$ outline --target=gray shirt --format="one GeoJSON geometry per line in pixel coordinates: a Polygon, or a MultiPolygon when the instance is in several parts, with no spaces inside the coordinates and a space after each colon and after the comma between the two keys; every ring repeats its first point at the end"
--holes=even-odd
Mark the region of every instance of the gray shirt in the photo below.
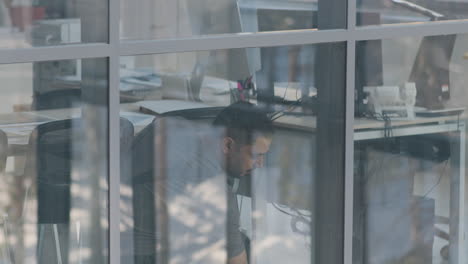
{"type": "Polygon", "coordinates": [[[227,247],[228,259],[232,258],[237,256],[245,250],[245,248],[239,228],[240,216],[238,204],[236,196],[231,187],[229,185],[227,192],[227,201],[228,205],[227,210],[227,247]]]}

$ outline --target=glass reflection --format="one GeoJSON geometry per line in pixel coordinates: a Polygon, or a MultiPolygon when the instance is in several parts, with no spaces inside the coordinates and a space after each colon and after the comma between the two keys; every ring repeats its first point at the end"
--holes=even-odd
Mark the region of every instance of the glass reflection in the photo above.
{"type": "MultiPolygon", "coordinates": [[[[335,60],[344,59],[344,44],[330,44],[222,50],[121,58],[121,115],[127,117],[135,126],[135,137],[130,147],[124,145],[121,156],[121,262],[128,263],[282,263],[291,260],[295,263],[314,263],[320,259],[340,258],[333,250],[333,257],[316,254],[323,247],[341,247],[341,217],[331,217],[324,212],[341,212],[343,201],[340,195],[326,196],[342,187],[342,174],[337,171],[343,163],[337,158],[332,168],[321,167],[324,177],[318,177],[318,130],[330,148],[342,154],[343,111],[344,71],[335,60]],[[336,239],[326,239],[327,234],[312,235],[325,224],[336,233],[336,239]],[[325,75],[315,64],[328,65],[335,65],[336,73],[332,76],[325,75]],[[320,206],[321,201],[325,200],[328,206],[320,206]],[[323,215],[322,219],[315,221],[317,215],[323,215]],[[327,128],[337,132],[328,134],[327,128]]],[[[335,154],[330,150],[327,155],[335,154]]]]}
{"type": "Polygon", "coordinates": [[[452,1],[434,0],[381,0],[377,1],[365,0],[357,0],[357,25],[362,26],[386,24],[424,22],[441,21],[463,19],[468,18],[468,6],[466,2],[461,0],[452,1]]]}
{"type": "Polygon", "coordinates": [[[81,61],[73,60],[20,64],[0,65],[0,78],[5,85],[2,89],[2,103],[0,109],[0,159],[1,178],[0,263],[104,263],[107,259],[108,244],[107,237],[107,197],[108,193],[107,176],[107,97],[102,95],[107,95],[107,61],[103,59],[86,59],[81,61]]]}
{"type": "Polygon", "coordinates": [[[51,46],[81,43],[100,42],[107,42],[108,22],[108,5],[107,1],[94,1],[84,0],[76,1],[36,0],[27,1],[19,0],[2,0],[0,3],[0,48],[23,48],[43,46],[51,46]]]}
{"type": "Polygon", "coordinates": [[[468,39],[466,35],[445,35],[420,38],[406,38],[359,42],[357,62],[356,94],[355,147],[354,250],[354,263],[462,263],[466,256],[464,230],[467,223],[464,217],[466,196],[465,191],[465,155],[466,91],[465,87],[468,62],[463,56],[468,39]]]}
{"type": "Polygon", "coordinates": [[[155,0],[140,1],[137,5],[132,1],[124,0],[121,6],[122,15],[121,38],[127,40],[160,39],[173,39],[218,34],[251,33],[268,31],[293,30],[319,28],[329,29],[345,27],[345,22],[335,18],[329,19],[335,15],[345,16],[345,5],[327,6],[326,2],[320,3],[324,6],[319,5],[320,1],[312,0],[267,1],[261,0],[183,0],[179,1],[155,0]]]}

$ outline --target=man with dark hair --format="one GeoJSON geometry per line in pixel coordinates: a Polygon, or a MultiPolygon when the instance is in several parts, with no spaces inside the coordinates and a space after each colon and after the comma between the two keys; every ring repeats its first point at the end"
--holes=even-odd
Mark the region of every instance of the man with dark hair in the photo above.
{"type": "Polygon", "coordinates": [[[239,228],[239,210],[236,197],[236,193],[240,179],[247,177],[254,169],[264,165],[264,156],[268,152],[271,142],[273,131],[273,127],[272,122],[265,111],[259,107],[249,103],[243,102],[239,102],[229,106],[222,110],[213,123],[214,126],[218,126],[224,128],[224,133],[222,145],[222,152],[224,156],[224,169],[227,175],[229,188],[228,195],[227,230],[227,242],[228,264],[247,264],[247,256],[245,248],[239,228]]]}

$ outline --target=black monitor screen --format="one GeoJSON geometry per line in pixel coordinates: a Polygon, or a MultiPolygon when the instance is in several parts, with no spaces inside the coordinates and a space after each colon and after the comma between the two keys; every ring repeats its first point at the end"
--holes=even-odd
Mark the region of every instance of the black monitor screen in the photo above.
{"type": "MultiPolygon", "coordinates": [[[[383,71],[382,48],[382,40],[374,40],[372,41],[360,41],[356,47],[356,71],[355,86],[356,92],[355,101],[355,116],[362,116],[367,109],[367,105],[364,102],[365,95],[363,89],[364,86],[383,86],[383,71]]],[[[380,14],[368,12],[361,12],[357,14],[357,20],[362,22],[363,21],[368,24],[380,24],[380,14]]]]}
{"type": "Polygon", "coordinates": [[[430,109],[439,109],[443,108],[443,100],[449,99],[450,95],[450,74],[449,65],[456,37],[456,35],[443,35],[441,36],[432,36],[424,37],[419,48],[409,79],[410,82],[415,82],[417,91],[416,105],[430,109]]]}

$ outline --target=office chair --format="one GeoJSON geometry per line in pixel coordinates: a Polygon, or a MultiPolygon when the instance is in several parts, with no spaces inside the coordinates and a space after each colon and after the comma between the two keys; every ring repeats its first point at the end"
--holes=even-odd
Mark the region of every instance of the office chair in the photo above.
{"type": "MultiPolygon", "coordinates": [[[[164,248],[165,239],[170,239],[171,234],[169,228],[179,224],[176,219],[172,219],[168,212],[173,198],[179,194],[185,197],[185,187],[189,184],[196,186],[201,182],[212,180],[203,177],[210,175],[208,171],[211,165],[221,164],[215,160],[210,160],[203,156],[214,152],[206,150],[211,147],[216,149],[213,139],[206,135],[214,128],[206,124],[205,120],[196,122],[180,117],[164,117],[156,119],[139,133],[135,137],[132,147],[133,162],[132,167],[132,172],[134,235],[134,264],[156,263],[170,255],[164,248]],[[195,177],[190,177],[191,173],[195,174],[195,177]],[[163,248],[156,251],[157,246],[163,248]],[[159,137],[162,141],[156,141],[159,137]],[[211,162],[201,162],[207,160],[211,162]]],[[[175,248],[171,248],[171,254],[174,253],[175,248]]],[[[198,208],[199,204],[195,203],[194,208],[198,208]]]]}
{"type": "Polygon", "coordinates": [[[7,158],[8,154],[8,141],[6,133],[2,130],[0,130],[0,173],[2,173],[5,171],[7,158]]]}
{"type": "Polygon", "coordinates": [[[64,89],[60,90],[56,90],[48,92],[41,94],[35,94],[33,97],[32,110],[44,110],[66,108],[79,107],[81,104],[81,89],[64,89]]]}
{"type": "Polygon", "coordinates": [[[26,175],[36,181],[38,210],[38,245],[37,252],[38,263],[53,263],[68,262],[68,253],[69,231],[68,231],[70,207],[70,191],[72,163],[73,154],[83,152],[82,144],[71,145],[74,142],[80,142],[80,136],[84,133],[73,133],[82,130],[82,123],[80,119],[71,120],[69,119],[45,123],[38,126],[32,133],[29,140],[29,152],[27,156],[27,162],[25,170],[26,175]]]}
{"type": "MultiPolygon", "coordinates": [[[[81,162],[75,158],[86,156],[86,150],[84,142],[85,128],[82,119],[67,119],[41,124],[33,131],[29,140],[29,150],[25,172],[30,177],[36,180],[37,190],[37,206],[38,214],[37,218],[38,228],[38,263],[68,263],[71,198],[71,175],[74,162],[81,162]]],[[[121,140],[124,152],[128,153],[128,146],[133,136],[133,126],[128,120],[121,118],[121,140]]],[[[128,172],[128,168],[122,168],[123,173],[128,172]]],[[[125,162],[120,165],[125,167],[125,162]]]]}
{"type": "Polygon", "coordinates": [[[133,236],[134,244],[134,264],[156,263],[156,254],[155,250],[156,246],[155,214],[154,177],[154,147],[156,119],[135,136],[131,149],[132,157],[132,179],[131,184],[133,192],[133,196],[132,200],[134,228],[133,236]]]}

